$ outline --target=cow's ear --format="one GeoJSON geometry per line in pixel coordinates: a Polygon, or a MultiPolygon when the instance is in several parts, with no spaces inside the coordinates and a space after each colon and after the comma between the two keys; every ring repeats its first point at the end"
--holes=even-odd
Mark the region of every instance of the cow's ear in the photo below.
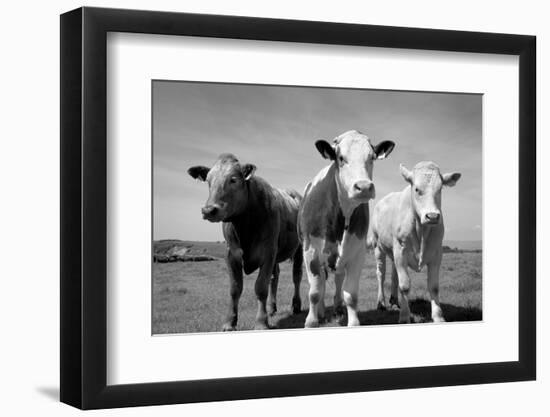
{"type": "Polygon", "coordinates": [[[383,141],[373,147],[376,158],[374,159],[385,159],[393,150],[396,144],[392,141],[383,141]]]}
{"type": "Polygon", "coordinates": [[[253,175],[256,170],[256,166],[252,164],[243,164],[241,168],[242,173],[245,180],[246,181],[250,179],[253,175]]]}
{"type": "Polygon", "coordinates": [[[315,145],[320,154],[326,159],[332,160],[336,160],[336,152],[335,150],[327,141],[323,140],[319,140],[315,142],[315,145]]]}
{"type": "Polygon", "coordinates": [[[412,184],[413,178],[412,172],[407,169],[403,164],[400,164],[400,172],[403,177],[408,183],[412,184]]]}
{"type": "Polygon", "coordinates": [[[207,176],[209,171],[210,171],[210,168],[203,166],[192,166],[194,167],[190,167],[187,171],[188,174],[195,179],[199,179],[201,181],[206,181],[207,176]]]}
{"type": "Polygon", "coordinates": [[[453,172],[455,173],[447,173],[442,175],[442,179],[443,185],[451,187],[454,186],[461,177],[461,174],[457,172],[453,172]]]}

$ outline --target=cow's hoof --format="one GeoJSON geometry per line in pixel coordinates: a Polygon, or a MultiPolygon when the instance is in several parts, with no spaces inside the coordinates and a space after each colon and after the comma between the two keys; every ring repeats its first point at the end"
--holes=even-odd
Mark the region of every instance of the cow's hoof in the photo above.
{"type": "Polygon", "coordinates": [[[345,314],[345,308],[341,305],[334,307],[334,315],[336,316],[340,316],[345,314]]]}
{"type": "Polygon", "coordinates": [[[360,321],[358,319],[354,319],[350,320],[348,318],[348,322],[347,326],[350,327],[360,326],[360,321]]]}
{"type": "Polygon", "coordinates": [[[334,317],[336,322],[340,325],[344,325],[345,323],[345,311],[344,307],[340,305],[340,306],[335,307],[334,312],[334,317]]]}
{"type": "Polygon", "coordinates": [[[292,303],[292,313],[296,315],[301,313],[301,299],[299,298],[293,298],[292,303]]]}
{"type": "Polygon", "coordinates": [[[377,304],[377,310],[382,311],[386,311],[386,307],[384,303],[380,301],[377,304]]]}
{"type": "Polygon", "coordinates": [[[305,324],[305,328],[318,328],[319,326],[319,320],[313,319],[311,319],[307,318],[305,324]]]}
{"type": "Polygon", "coordinates": [[[400,306],[397,304],[394,304],[390,305],[390,310],[393,311],[398,311],[400,310],[400,306]]]}
{"type": "Polygon", "coordinates": [[[275,303],[269,305],[267,309],[268,314],[269,316],[273,316],[275,315],[277,311],[277,307],[275,303]]]}
{"type": "Polygon", "coordinates": [[[226,332],[227,331],[236,331],[236,327],[229,323],[225,323],[222,327],[222,331],[226,332]]]}
{"type": "Polygon", "coordinates": [[[407,324],[411,323],[411,321],[410,317],[400,317],[398,323],[401,324],[407,324]]]}
{"type": "Polygon", "coordinates": [[[435,323],[446,322],[446,321],[443,316],[439,316],[437,317],[432,317],[433,322],[435,323]]]}
{"type": "Polygon", "coordinates": [[[345,308],[341,305],[340,305],[334,308],[334,316],[337,317],[344,316],[345,314],[345,308]]]}
{"type": "Polygon", "coordinates": [[[258,323],[259,322],[255,323],[254,330],[269,330],[269,327],[267,323],[262,322],[258,323]]]}

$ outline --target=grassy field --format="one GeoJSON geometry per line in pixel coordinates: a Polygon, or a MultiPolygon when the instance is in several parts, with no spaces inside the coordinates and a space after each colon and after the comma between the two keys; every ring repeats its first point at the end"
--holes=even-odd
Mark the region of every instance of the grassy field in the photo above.
{"type": "MultiPolygon", "coordinates": [[[[220,331],[228,307],[228,277],[225,262],[221,259],[207,262],[153,263],[153,334],[204,332],[220,331]]],[[[470,321],[482,319],[482,253],[444,253],[440,277],[440,295],[442,308],[447,321],[470,321]]],[[[291,313],[292,283],[290,262],[283,262],[281,268],[277,299],[278,313],[270,319],[270,326],[277,328],[303,328],[308,309],[308,284],[305,270],[301,288],[302,312],[296,316],[291,313]]],[[[396,324],[398,320],[398,311],[376,311],[377,285],[375,275],[374,255],[369,254],[361,278],[359,301],[359,317],[362,325],[385,324],[396,324]]],[[[414,322],[419,323],[431,321],[426,285],[426,272],[412,273],[411,310],[414,322]]],[[[252,330],[257,306],[254,291],[255,273],[244,277],[244,288],[239,307],[239,317],[238,330],[252,330]]],[[[184,242],[198,252],[223,256],[225,245],[222,243],[184,242]]],[[[342,325],[332,318],[332,298],[335,292],[332,275],[328,282],[325,301],[328,321],[321,325],[325,327],[342,325]]],[[[386,297],[389,297],[390,268],[389,264],[386,280],[386,297]]]]}

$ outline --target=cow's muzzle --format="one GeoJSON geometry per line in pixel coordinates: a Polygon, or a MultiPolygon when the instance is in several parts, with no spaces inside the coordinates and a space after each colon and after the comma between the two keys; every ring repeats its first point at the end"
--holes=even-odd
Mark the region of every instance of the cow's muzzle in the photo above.
{"type": "Polygon", "coordinates": [[[221,221],[222,217],[221,212],[221,207],[215,204],[211,205],[208,205],[202,208],[201,211],[203,218],[204,219],[213,222],[217,222],[221,221]]]}
{"type": "Polygon", "coordinates": [[[354,183],[352,191],[352,198],[360,200],[374,199],[375,195],[375,187],[373,182],[368,180],[361,180],[354,183]]]}
{"type": "Polygon", "coordinates": [[[440,222],[441,217],[440,213],[436,212],[429,212],[424,215],[423,224],[434,225],[439,224],[440,222]]]}

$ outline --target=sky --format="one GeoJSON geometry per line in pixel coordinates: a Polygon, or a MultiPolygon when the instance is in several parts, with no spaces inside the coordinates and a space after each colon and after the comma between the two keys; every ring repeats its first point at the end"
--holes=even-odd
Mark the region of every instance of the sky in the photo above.
{"type": "Polygon", "coordinates": [[[343,132],[354,129],[366,134],[374,145],[383,140],[392,140],[397,145],[386,160],[375,161],[373,178],[377,195],[371,207],[388,193],[401,190],[407,185],[399,173],[400,162],[410,169],[419,161],[433,161],[439,165],[442,173],[458,171],[463,175],[455,187],[442,189],[442,208],[446,229],[445,240],[481,240],[482,230],[482,96],[475,94],[455,94],[394,91],[204,83],[173,81],[153,81],[153,239],[169,239],[222,241],[221,224],[210,223],[202,219],[200,210],[208,196],[208,185],[193,179],[185,172],[192,165],[212,166],[220,153],[231,152],[243,163],[250,162],[257,166],[256,174],[279,188],[294,188],[302,194],[306,184],[328,163],[316,150],[314,142],[319,139],[330,141],[343,132]]]}

